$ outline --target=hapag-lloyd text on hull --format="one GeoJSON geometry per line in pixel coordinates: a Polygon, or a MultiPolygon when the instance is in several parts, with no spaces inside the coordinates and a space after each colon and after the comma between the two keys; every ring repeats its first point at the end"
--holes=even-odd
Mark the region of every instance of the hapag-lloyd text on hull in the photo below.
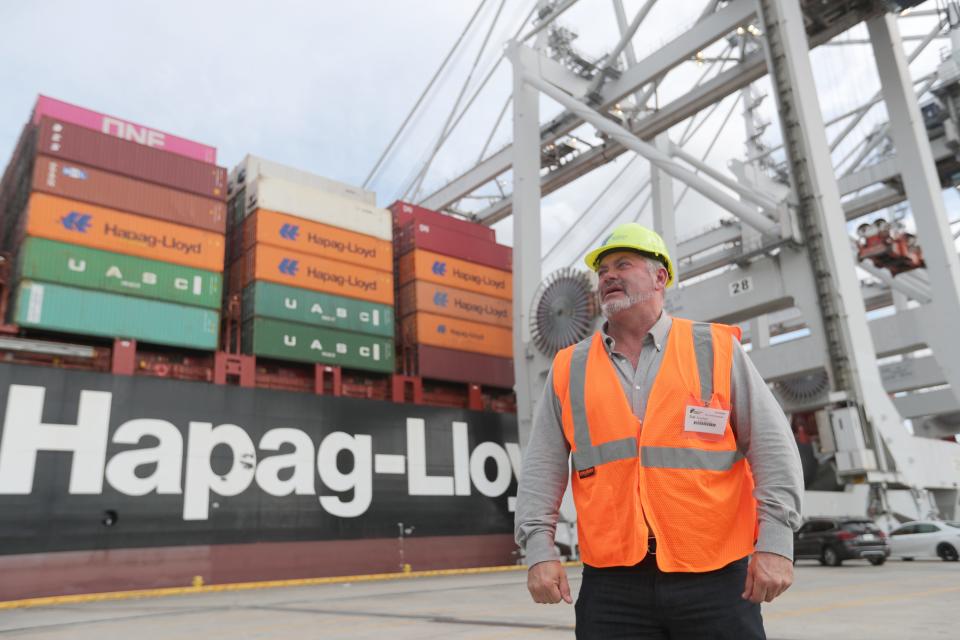
{"type": "MultiPolygon", "coordinates": [[[[167,544],[209,543],[223,540],[324,539],[390,536],[400,521],[416,524],[420,534],[509,533],[512,517],[508,507],[515,490],[519,456],[514,416],[194,383],[46,369],[0,364],[0,513],[0,539],[16,538],[24,530],[58,523],[56,548],[80,548],[70,538],[71,528],[103,538],[101,514],[108,509],[121,515],[109,533],[111,546],[153,546],[159,536],[167,544]],[[159,522],[163,531],[143,531],[145,522],[159,522]]],[[[21,539],[5,553],[41,550],[42,539],[21,539]]]]}
{"type": "Polygon", "coordinates": [[[517,443],[483,442],[469,450],[469,424],[459,421],[452,422],[453,468],[452,475],[428,475],[425,423],[421,418],[406,418],[406,454],[374,454],[372,435],[337,431],[327,433],[317,445],[305,431],[289,427],[270,428],[256,443],[240,425],[190,421],[186,439],[174,424],[158,418],[135,418],[110,429],[111,392],[81,391],[77,424],[45,424],[41,419],[46,391],[42,386],[10,385],[0,448],[0,494],[25,495],[32,492],[37,455],[45,451],[65,451],[73,455],[69,476],[70,494],[102,494],[105,482],[125,496],[157,494],[183,495],[183,520],[209,519],[211,496],[234,497],[254,485],[271,496],[317,495],[317,481],[332,491],[353,496],[321,495],[318,503],[328,514],[346,519],[364,514],[372,503],[374,474],[406,475],[408,496],[469,496],[473,490],[493,499],[505,494],[521,461],[517,443]],[[232,462],[224,474],[214,470],[212,460],[218,446],[228,449],[232,462]],[[138,446],[107,457],[107,443],[138,446]],[[337,458],[347,453],[349,471],[342,471],[337,458]],[[487,473],[487,463],[492,460],[495,473],[491,478],[487,473]],[[137,472],[142,466],[154,469],[147,476],[137,472]],[[141,446],[149,440],[158,442],[155,446],[141,446]]]}

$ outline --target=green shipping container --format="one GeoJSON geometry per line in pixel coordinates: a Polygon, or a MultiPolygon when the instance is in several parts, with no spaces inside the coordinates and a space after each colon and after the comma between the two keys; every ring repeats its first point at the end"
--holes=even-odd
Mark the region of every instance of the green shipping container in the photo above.
{"type": "Polygon", "coordinates": [[[222,275],[214,272],[163,262],[124,255],[38,238],[28,238],[22,245],[18,262],[19,279],[42,281],[191,305],[219,309],[221,301],[222,275]]]}
{"type": "Polygon", "coordinates": [[[131,338],[151,343],[214,351],[218,346],[219,313],[211,310],[114,294],[28,281],[22,281],[17,292],[14,322],[22,326],[69,333],[108,337],[131,338]]]}
{"type": "Polygon", "coordinates": [[[384,372],[394,372],[394,340],[378,337],[262,318],[256,318],[244,324],[242,338],[244,351],[249,354],[287,360],[336,365],[350,368],[384,372]]]}
{"type": "Polygon", "coordinates": [[[272,318],[340,330],[389,337],[394,336],[394,310],[392,306],[333,295],[261,281],[257,281],[246,287],[243,293],[242,314],[244,320],[254,317],[272,318]]]}

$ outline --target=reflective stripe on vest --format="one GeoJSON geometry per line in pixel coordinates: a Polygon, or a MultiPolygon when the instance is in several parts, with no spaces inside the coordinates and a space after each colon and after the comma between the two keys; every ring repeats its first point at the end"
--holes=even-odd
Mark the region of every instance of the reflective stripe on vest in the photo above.
{"type": "MultiPolygon", "coordinates": [[[[587,360],[593,340],[592,336],[575,345],[571,359],[569,385],[575,449],[572,455],[573,466],[579,473],[606,463],[638,457],[637,438],[626,438],[592,445],[586,413],[585,398],[587,360]]],[[[744,457],[740,451],[713,451],[691,448],[659,447],[644,446],[639,452],[642,466],[653,468],[666,468],[723,471],[729,470],[738,461],[744,457]]],[[[703,406],[708,406],[713,392],[713,376],[714,354],[712,333],[710,323],[694,323],[692,329],[703,406]]]]}

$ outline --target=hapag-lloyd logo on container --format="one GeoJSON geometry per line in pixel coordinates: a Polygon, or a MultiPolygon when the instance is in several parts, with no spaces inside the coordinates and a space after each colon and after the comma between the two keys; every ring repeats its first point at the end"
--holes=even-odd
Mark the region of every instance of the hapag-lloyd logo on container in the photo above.
{"type": "MultiPolygon", "coordinates": [[[[103,224],[103,235],[145,245],[153,249],[160,247],[177,251],[186,255],[200,255],[203,251],[203,244],[199,242],[186,242],[176,237],[165,234],[159,235],[128,229],[117,224],[108,223],[103,224]]],[[[75,231],[81,233],[85,233],[93,227],[94,219],[93,214],[77,211],[72,211],[59,219],[60,224],[68,231],[75,231]]]]}
{"type": "Polygon", "coordinates": [[[145,245],[151,248],[160,247],[173,250],[188,255],[201,255],[203,247],[201,242],[190,243],[166,234],[159,235],[127,229],[116,224],[106,223],[103,228],[104,235],[112,236],[126,241],[145,245]]]}
{"type": "MultiPolygon", "coordinates": [[[[257,444],[242,426],[190,420],[184,429],[157,417],[128,419],[111,430],[112,392],[84,390],[80,392],[75,424],[44,424],[46,387],[10,384],[0,442],[0,495],[32,495],[38,456],[44,452],[70,452],[68,492],[72,495],[103,495],[105,484],[120,494],[148,500],[153,496],[182,495],[182,518],[186,521],[209,520],[211,508],[220,507],[219,497],[234,497],[254,487],[274,498],[302,495],[316,496],[321,509],[334,517],[351,518],[365,514],[374,500],[374,475],[405,476],[408,496],[470,496],[477,493],[490,498],[501,498],[520,475],[520,451],[517,442],[482,441],[471,447],[468,422],[451,421],[451,475],[431,475],[426,471],[437,463],[428,459],[426,423],[422,418],[405,418],[405,453],[375,453],[373,435],[335,431],[324,434],[318,445],[307,431],[287,426],[265,429],[257,444]],[[226,472],[213,461],[227,448],[231,465],[226,472]],[[124,448],[108,458],[109,443],[124,448]],[[341,471],[343,458],[349,458],[347,472],[341,471]]],[[[64,457],[52,462],[63,465],[64,457]]]]}
{"type": "Polygon", "coordinates": [[[69,231],[75,231],[81,233],[86,233],[92,223],[92,215],[72,211],[59,219],[63,227],[69,231]]]}
{"type": "Polygon", "coordinates": [[[364,279],[353,274],[346,276],[329,272],[312,266],[307,268],[306,273],[309,277],[324,283],[331,283],[335,284],[339,287],[349,286],[367,292],[378,290],[378,282],[375,280],[370,280],[364,279]]]}
{"type": "Polygon", "coordinates": [[[299,233],[299,226],[291,224],[283,224],[279,231],[280,237],[289,240],[296,241],[299,233]]]}
{"type": "Polygon", "coordinates": [[[295,242],[304,237],[306,242],[324,249],[331,250],[341,254],[349,253],[357,255],[363,258],[374,259],[378,256],[376,248],[362,246],[350,241],[345,242],[327,237],[319,233],[307,232],[305,236],[301,236],[299,225],[283,223],[278,231],[279,236],[283,239],[295,242]]]}
{"type": "Polygon", "coordinates": [[[479,285],[489,286],[498,289],[506,289],[507,281],[506,277],[500,278],[493,278],[486,275],[482,275],[468,272],[457,268],[453,268],[452,273],[456,278],[479,285]]]}
{"type": "Polygon", "coordinates": [[[377,253],[375,248],[361,246],[352,242],[345,242],[328,238],[316,233],[311,232],[306,235],[307,242],[325,249],[330,249],[341,254],[348,253],[357,255],[363,258],[374,259],[377,253]]]}
{"type": "Polygon", "coordinates": [[[459,309],[486,318],[506,319],[507,315],[506,309],[502,309],[496,308],[488,304],[481,304],[468,302],[458,297],[454,299],[454,306],[459,309]]]}

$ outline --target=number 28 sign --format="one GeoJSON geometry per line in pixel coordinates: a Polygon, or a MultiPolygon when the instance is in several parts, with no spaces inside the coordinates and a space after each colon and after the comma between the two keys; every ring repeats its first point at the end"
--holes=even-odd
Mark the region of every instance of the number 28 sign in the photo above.
{"type": "Polygon", "coordinates": [[[754,285],[751,277],[744,277],[734,281],[729,284],[729,292],[731,297],[752,291],[754,285]]]}

